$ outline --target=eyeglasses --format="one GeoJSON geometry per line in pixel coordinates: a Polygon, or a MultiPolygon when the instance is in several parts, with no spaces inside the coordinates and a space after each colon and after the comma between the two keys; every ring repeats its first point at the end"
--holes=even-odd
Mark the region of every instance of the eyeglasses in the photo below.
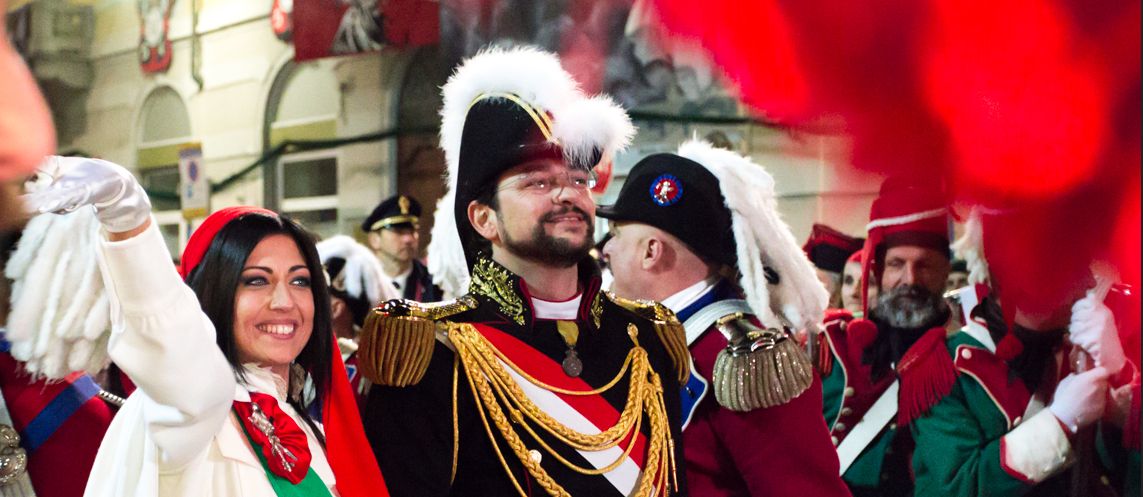
{"type": "Polygon", "coordinates": [[[511,189],[536,195],[548,195],[555,191],[561,191],[565,188],[570,188],[575,194],[585,194],[597,184],[597,177],[594,172],[579,170],[570,170],[565,172],[545,173],[536,172],[522,174],[508,181],[496,191],[511,189]]]}

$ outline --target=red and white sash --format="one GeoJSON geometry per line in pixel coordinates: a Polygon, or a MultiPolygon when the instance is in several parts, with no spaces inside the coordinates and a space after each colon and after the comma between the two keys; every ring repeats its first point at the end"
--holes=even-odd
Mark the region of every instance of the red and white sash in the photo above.
{"type": "MultiPolygon", "coordinates": [[[[553,418],[572,429],[587,434],[597,434],[612,426],[619,420],[620,412],[600,395],[580,396],[561,394],[542,389],[522,377],[501,361],[501,364],[532,402],[553,418]]],[[[497,349],[516,365],[541,382],[567,390],[578,391],[589,391],[594,388],[581,379],[567,376],[559,363],[503,331],[482,324],[474,324],[475,328],[497,349]]],[[[634,490],[639,478],[646,455],[647,441],[643,433],[638,433],[634,442],[636,446],[619,466],[603,475],[621,494],[628,495],[634,490]]],[[[605,467],[621,457],[631,440],[627,439],[616,446],[602,451],[577,451],[596,469],[605,467]]]]}

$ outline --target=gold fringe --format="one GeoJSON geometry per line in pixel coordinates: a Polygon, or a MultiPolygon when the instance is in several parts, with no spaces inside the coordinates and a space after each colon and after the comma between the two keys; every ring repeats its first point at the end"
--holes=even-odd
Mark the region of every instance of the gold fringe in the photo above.
{"type": "Polygon", "coordinates": [[[653,321],[654,328],[661,342],[675,365],[678,379],[680,385],[685,385],[689,379],[691,356],[686,341],[685,328],[676,320],[672,322],[653,321]]]}
{"type": "Polygon", "coordinates": [[[433,352],[435,324],[431,319],[408,316],[397,316],[374,310],[367,317],[362,330],[358,354],[360,371],[364,376],[375,384],[400,387],[416,384],[420,381],[426,371],[433,352]]]}
{"type": "Polygon", "coordinates": [[[795,341],[783,335],[768,347],[764,347],[745,353],[736,354],[728,348],[718,354],[713,370],[713,379],[715,396],[720,405],[735,411],[745,411],[782,405],[802,394],[813,382],[812,362],[795,341]]]}
{"type": "Polygon", "coordinates": [[[680,385],[685,385],[690,375],[690,366],[691,356],[686,341],[685,328],[670,309],[658,302],[646,300],[632,300],[619,297],[609,292],[603,292],[607,298],[619,306],[632,312],[652,322],[655,331],[675,366],[678,380],[680,385]]]}

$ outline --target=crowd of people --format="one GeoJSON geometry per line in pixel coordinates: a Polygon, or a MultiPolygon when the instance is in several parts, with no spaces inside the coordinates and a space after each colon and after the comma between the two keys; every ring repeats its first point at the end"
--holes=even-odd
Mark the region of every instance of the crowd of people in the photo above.
{"type": "MultiPolygon", "coordinates": [[[[952,241],[952,213],[939,178],[919,174],[885,179],[860,238],[820,224],[800,245],[778,209],[774,178],[750,158],[697,139],[637,161],[612,205],[595,205],[593,168],[616,157],[636,132],[626,112],[604,95],[586,96],[553,54],[526,47],[487,49],[460,64],[443,89],[441,141],[447,164],[446,193],[437,205],[427,264],[419,259],[421,203],[406,194],[383,200],[362,224],[365,245],[345,235],[319,241],[290,217],[253,206],[225,207],[204,219],[173,266],[142,187],[128,169],[104,160],[76,158],[3,164],[26,175],[39,164],[39,186],[18,200],[42,217],[94,213],[99,239],[78,249],[94,252],[108,305],[107,367],[97,382],[80,371],[62,382],[24,373],[10,354],[2,356],[0,428],[0,495],[320,496],[695,495],[917,496],[1139,495],[1140,380],[1138,342],[1137,294],[1100,271],[1076,281],[1074,298],[1048,313],[1004,305],[1005,282],[989,277],[982,248],[952,241]],[[92,443],[55,451],[81,430],[92,443]],[[606,243],[597,246],[596,217],[607,219],[606,243]]],[[[977,223],[965,239],[986,237],[977,223]]],[[[8,329],[9,339],[39,335],[8,329]]]]}

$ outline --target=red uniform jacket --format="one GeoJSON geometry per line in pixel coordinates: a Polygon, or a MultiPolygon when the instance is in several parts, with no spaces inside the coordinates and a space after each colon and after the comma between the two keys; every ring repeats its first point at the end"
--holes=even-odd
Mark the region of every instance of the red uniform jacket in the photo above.
{"type": "Polygon", "coordinates": [[[21,444],[28,453],[28,472],[37,495],[48,497],[78,497],[82,496],[96,453],[114,414],[114,410],[91,390],[98,392],[99,388],[88,376],[76,373],[64,380],[55,382],[33,381],[20,363],[5,352],[0,354],[0,387],[15,428],[21,436],[21,444]]]}
{"type": "MultiPolygon", "coordinates": [[[[799,396],[783,405],[746,412],[731,411],[718,404],[712,391],[702,397],[683,433],[688,485],[693,496],[849,496],[850,492],[838,474],[838,460],[822,415],[821,381],[815,377],[814,384],[799,396]]],[[[729,342],[713,325],[690,345],[696,372],[704,378],[711,379],[716,356],[729,342]]],[[[707,295],[678,313],[682,320],[711,302],[725,298],[736,298],[722,282],[707,295]]]]}

